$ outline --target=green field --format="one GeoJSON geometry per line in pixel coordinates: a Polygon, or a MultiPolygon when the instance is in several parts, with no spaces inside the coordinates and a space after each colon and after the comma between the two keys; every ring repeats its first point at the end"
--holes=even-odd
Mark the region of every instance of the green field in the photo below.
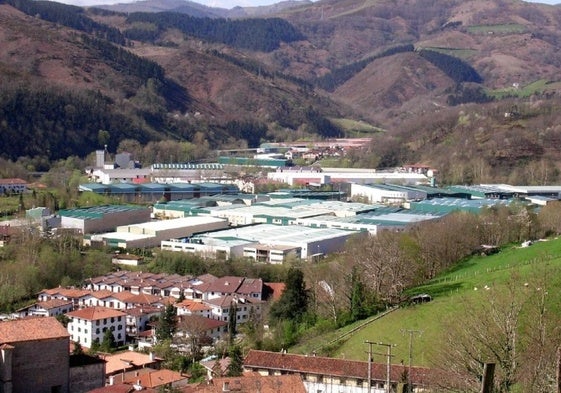
{"type": "Polygon", "coordinates": [[[478,25],[468,26],[467,29],[470,33],[483,34],[512,34],[523,33],[527,30],[524,25],[513,23],[508,24],[484,25],[478,25]]]}
{"type": "Polygon", "coordinates": [[[487,91],[488,95],[496,99],[501,99],[511,97],[525,98],[537,93],[542,93],[548,90],[558,90],[561,86],[561,82],[552,82],[542,79],[540,79],[531,83],[527,85],[518,87],[519,88],[511,87],[487,91]]]}
{"type": "Polygon", "coordinates": [[[329,120],[334,124],[339,127],[350,137],[366,137],[374,133],[384,132],[384,130],[363,121],[358,121],[350,119],[342,118],[330,118],[329,120]]]}
{"type": "Polygon", "coordinates": [[[474,49],[462,48],[456,48],[434,47],[424,47],[424,49],[430,50],[446,54],[455,57],[460,58],[465,60],[468,59],[477,53],[478,51],[474,49]]]}
{"type": "MultiPolygon", "coordinates": [[[[319,337],[303,345],[293,349],[293,352],[308,353],[315,350],[319,353],[350,359],[366,360],[367,346],[365,340],[395,344],[393,362],[398,363],[403,360],[407,365],[409,352],[409,331],[413,331],[413,365],[429,365],[431,351],[442,341],[443,321],[450,320],[463,311],[463,299],[476,299],[484,294],[486,286],[495,290],[504,290],[505,284],[515,272],[522,278],[529,277],[540,268],[547,269],[550,278],[558,278],[556,272],[561,266],[561,239],[537,243],[525,248],[514,246],[503,249],[500,253],[490,256],[477,256],[470,258],[451,270],[425,285],[410,290],[409,294],[427,293],[433,296],[433,302],[403,307],[363,327],[339,342],[341,345],[326,345],[364,321],[340,330],[327,336],[319,337]]],[[[558,292],[560,284],[558,279],[551,281],[550,293],[558,292]]],[[[384,361],[384,355],[379,355],[374,361],[384,361]]],[[[384,352],[386,347],[378,347],[378,352],[384,352]]]]}

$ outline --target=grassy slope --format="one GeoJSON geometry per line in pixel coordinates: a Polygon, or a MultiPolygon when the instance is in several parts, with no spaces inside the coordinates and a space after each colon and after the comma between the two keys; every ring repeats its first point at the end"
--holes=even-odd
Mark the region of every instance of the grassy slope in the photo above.
{"type": "MultiPolygon", "coordinates": [[[[408,363],[409,335],[405,330],[415,330],[421,333],[414,333],[413,350],[413,365],[429,365],[430,350],[438,345],[442,331],[442,321],[449,320],[462,311],[460,299],[479,296],[486,286],[500,288],[515,271],[522,277],[529,277],[540,265],[552,270],[561,268],[561,240],[552,240],[545,242],[539,242],[528,248],[510,247],[495,255],[486,257],[476,256],[467,260],[454,269],[444,274],[427,284],[411,290],[410,294],[421,293],[429,293],[435,299],[430,303],[402,308],[369,324],[348,337],[341,346],[332,352],[333,356],[366,361],[366,340],[397,344],[393,351],[393,363],[408,363]]],[[[347,327],[328,337],[324,336],[291,350],[304,353],[317,350],[330,341],[350,330],[353,327],[347,327]]],[[[549,293],[557,293],[559,284],[552,281],[549,293]]],[[[377,354],[375,361],[385,362],[385,357],[377,354]]],[[[386,347],[378,347],[376,352],[385,352],[386,347]]],[[[551,273],[552,278],[557,276],[551,273]]]]}

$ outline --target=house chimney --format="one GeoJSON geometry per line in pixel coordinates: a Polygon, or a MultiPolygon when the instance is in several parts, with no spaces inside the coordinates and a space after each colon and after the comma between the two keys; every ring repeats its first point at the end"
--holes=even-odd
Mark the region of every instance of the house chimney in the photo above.
{"type": "Polygon", "coordinates": [[[110,376],[109,377],[109,385],[114,385],[114,376],[112,375],[110,376]]]}

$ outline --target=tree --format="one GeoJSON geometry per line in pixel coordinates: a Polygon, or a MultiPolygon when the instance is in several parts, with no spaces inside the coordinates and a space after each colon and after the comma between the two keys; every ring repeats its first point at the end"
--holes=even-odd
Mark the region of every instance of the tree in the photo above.
{"type": "Polygon", "coordinates": [[[113,331],[110,329],[106,329],[101,343],[100,350],[104,352],[113,352],[117,345],[114,336],[113,331]]]}
{"type": "Polygon", "coordinates": [[[243,361],[241,349],[239,346],[232,346],[229,351],[230,363],[227,368],[226,376],[231,377],[240,376],[243,371],[243,361]]]}
{"type": "Polygon", "coordinates": [[[73,342],[74,346],[73,350],[72,351],[72,355],[80,355],[84,354],[84,351],[81,344],[78,342],[73,342]]]}
{"type": "Polygon", "coordinates": [[[235,336],[236,335],[237,325],[237,303],[234,301],[232,301],[229,309],[228,326],[229,340],[230,344],[232,344],[235,336]]]}
{"type": "Polygon", "coordinates": [[[547,301],[547,283],[550,272],[524,283],[515,273],[504,286],[498,284],[485,291],[478,291],[477,296],[462,300],[462,311],[444,324],[445,338],[433,358],[434,363],[445,370],[439,384],[444,391],[479,392],[484,363],[495,363],[494,393],[507,393],[516,391],[547,392],[553,391],[553,384],[555,380],[555,351],[559,344],[559,334],[556,330],[556,320],[551,318],[545,306],[547,301]]]}
{"type": "Polygon", "coordinates": [[[287,273],[287,276],[285,282],[285,289],[277,302],[273,304],[270,311],[270,315],[272,319],[279,320],[286,319],[300,322],[308,310],[309,300],[309,292],[306,288],[302,271],[292,266],[287,273]]]}
{"type": "Polygon", "coordinates": [[[161,312],[158,324],[156,328],[156,337],[158,341],[168,340],[172,338],[175,331],[176,325],[176,309],[172,304],[168,304],[161,312]]]}

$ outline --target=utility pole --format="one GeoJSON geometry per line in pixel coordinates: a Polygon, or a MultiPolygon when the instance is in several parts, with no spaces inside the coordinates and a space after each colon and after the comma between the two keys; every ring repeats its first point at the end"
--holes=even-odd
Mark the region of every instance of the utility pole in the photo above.
{"type": "Polygon", "coordinates": [[[401,330],[403,334],[409,334],[409,356],[408,361],[407,384],[407,391],[408,393],[412,393],[413,392],[413,388],[411,379],[412,361],[413,338],[414,334],[418,334],[420,336],[422,335],[423,331],[417,330],[407,329],[403,329],[401,330]]]}
{"type": "Polygon", "coordinates": [[[387,359],[386,380],[386,393],[391,393],[391,359],[392,355],[391,353],[392,347],[396,346],[396,344],[392,344],[380,342],[377,342],[376,345],[385,346],[387,349],[387,353],[386,355],[387,359]]]}
{"type": "Polygon", "coordinates": [[[376,343],[366,340],[365,343],[368,344],[369,348],[368,353],[368,360],[367,381],[368,384],[367,393],[371,393],[371,386],[372,374],[371,376],[372,368],[372,345],[376,343]]]}

